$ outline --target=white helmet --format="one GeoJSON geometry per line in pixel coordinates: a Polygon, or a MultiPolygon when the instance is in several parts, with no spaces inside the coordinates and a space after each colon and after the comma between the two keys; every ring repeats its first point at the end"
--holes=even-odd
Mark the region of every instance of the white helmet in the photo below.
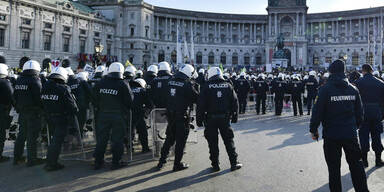
{"type": "Polygon", "coordinates": [[[0,63],[0,78],[3,78],[8,76],[8,66],[6,64],[0,63]]]}
{"type": "Polygon", "coordinates": [[[127,66],[125,70],[125,74],[131,74],[133,77],[135,75],[137,70],[133,65],[128,65],[130,66],[127,66]]]}
{"type": "Polygon", "coordinates": [[[166,71],[170,72],[171,71],[170,64],[168,62],[162,61],[164,62],[160,62],[159,65],[159,71],[166,71]]]}
{"type": "Polygon", "coordinates": [[[325,78],[329,78],[330,74],[327,72],[328,73],[324,73],[323,77],[325,78]]]}
{"type": "Polygon", "coordinates": [[[105,71],[106,69],[107,68],[103,65],[101,65],[97,67],[95,71],[95,73],[101,73],[105,71]]]}
{"type": "Polygon", "coordinates": [[[234,71],[232,74],[232,77],[236,77],[237,75],[234,71]]]}
{"type": "Polygon", "coordinates": [[[306,75],[304,76],[304,80],[306,80],[310,77],[307,75],[306,75]]]}
{"type": "Polygon", "coordinates": [[[246,75],[246,73],[245,72],[241,72],[240,75],[240,77],[245,77],[246,75]]]}
{"type": "Polygon", "coordinates": [[[156,74],[158,73],[158,67],[155,65],[150,65],[147,70],[148,72],[152,72],[156,74]]]}
{"type": "Polygon", "coordinates": [[[67,70],[68,74],[68,76],[73,76],[74,74],[73,70],[69,67],[66,67],[68,68],[64,68],[67,70]]]}
{"type": "Polygon", "coordinates": [[[309,74],[309,76],[316,76],[318,74],[314,71],[310,71],[309,74]]]}
{"type": "Polygon", "coordinates": [[[261,72],[258,76],[258,78],[260,78],[265,79],[265,75],[262,73],[261,72]]]}
{"type": "Polygon", "coordinates": [[[218,67],[211,67],[208,71],[208,79],[212,78],[213,77],[218,75],[220,78],[223,78],[223,74],[220,68],[218,67]]]}
{"type": "Polygon", "coordinates": [[[199,76],[197,72],[195,70],[192,77],[193,79],[197,79],[199,76]]]}
{"type": "Polygon", "coordinates": [[[143,71],[141,70],[137,70],[136,72],[136,76],[142,77],[141,76],[143,75],[143,71]]]}
{"type": "Polygon", "coordinates": [[[57,67],[55,68],[54,68],[49,77],[51,79],[56,79],[63,80],[65,83],[68,79],[68,73],[66,69],[62,67],[57,67]]]}
{"type": "Polygon", "coordinates": [[[199,73],[203,73],[204,75],[205,71],[202,67],[199,71],[199,73]]]}
{"type": "Polygon", "coordinates": [[[108,75],[109,68],[105,67],[107,68],[103,71],[102,76],[104,76],[108,75]]]}
{"type": "Polygon", "coordinates": [[[228,73],[224,73],[223,76],[227,78],[230,78],[230,74],[228,73]]]}
{"type": "Polygon", "coordinates": [[[124,67],[121,63],[117,62],[115,62],[111,64],[108,69],[108,75],[111,77],[120,78],[118,79],[123,79],[124,67]]]}
{"type": "Polygon", "coordinates": [[[274,78],[273,74],[269,74],[268,77],[268,78],[273,79],[274,78]]]}
{"type": "Polygon", "coordinates": [[[76,77],[82,80],[87,81],[88,81],[88,76],[89,76],[88,72],[79,72],[76,77]]]}
{"type": "Polygon", "coordinates": [[[381,76],[382,79],[384,79],[384,72],[381,76]]]}
{"type": "Polygon", "coordinates": [[[256,79],[256,76],[255,75],[251,75],[251,79],[256,79]]]}
{"type": "Polygon", "coordinates": [[[139,83],[142,88],[146,88],[146,81],[144,79],[140,78],[133,80],[138,83],[138,85],[139,83]]]}
{"type": "Polygon", "coordinates": [[[41,70],[40,63],[36,61],[32,60],[30,60],[26,62],[23,66],[23,71],[32,70],[37,71],[39,73],[41,70]]]}
{"type": "Polygon", "coordinates": [[[46,71],[43,71],[39,74],[42,75],[40,76],[47,77],[48,73],[46,71]]]}
{"type": "Polygon", "coordinates": [[[184,65],[180,67],[179,71],[187,76],[187,77],[192,78],[194,73],[195,73],[195,70],[193,66],[189,64],[184,64],[184,65]]]}
{"type": "Polygon", "coordinates": [[[380,75],[379,71],[374,71],[373,74],[374,76],[379,77],[380,75]]]}
{"type": "Polygon", "coordinates": [[[279,73],[278,76],[278,78],[280,78],[284,79],[285,75],[283,73],[279,73]]]}

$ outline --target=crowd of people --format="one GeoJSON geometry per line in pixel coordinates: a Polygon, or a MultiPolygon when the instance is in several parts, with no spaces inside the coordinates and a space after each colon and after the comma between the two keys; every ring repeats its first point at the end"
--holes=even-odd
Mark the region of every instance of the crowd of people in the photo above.
{"type": "Polygon", "coordinates": [[[66,136],[76,134],[76,127],[80,130],[80,137],[84,135],[88,109],[94,111],[95,121],[96,144],[94,155],[96,170],[104,167],[104,157],[109,140],[111,144],[111,151],[113,155],[111,169],[118,169],[127,166],[126,162],[121,161],[125,149],[134,150],[128,147],[137,132],[143,153],[150,152],[146,120],[150,112],[157,107],[166,109],[165,117],[168,123],[165,141],[161,149],[161,155],[157,167],[160,171],[165,164],[171,147],[175,144],[175,158],[173,171],[185,170],[190,166],[182,161],[186,143],[191,128],[192,112],[196,110],[196,123],[198,127],[205,127],[204,135],[208,142],[212,171],[220,171],[219,161],[218,136],[220,132],[228,154],[232,171],[239,169],[243,166],[238,160],[234,140],[234,134],[230,124],[238,121],[239,114],[245,114],[251,93],[256,106],[256,115],[265,115],[267,95],[274,95],[275,116],[281,116],[284,103],[292,102],[294,116],[303,115],[303,102],[307,107],[307,115],[311,115],[310,131],[314,140],[318,140],[319,135],[317,130],[321,122],[323,126],[324,150],[330,174],[330,183],[331,191],[341,190],[340,177],[340,160],[342,147],[346,153],[355,187],[359,191],[367,191],[365,174],[362,166],[368,167],[369,134],[372,138],[372,147],[376,154],[376,166],[384,166],[381,156],[383,148],[381,143],[384,85],[379,72],[373,70],[370,65],[363,65],[361,74],[357,71],[346,73],[344,60],[337,60],[330,65],[329,72],[298,72],[248,73],[244,70],[238,73],[225,70],[218,67],[211,67],[207,70],[202,69],[196,70],[194,66],[187,64],[182,65],[177,71],[173,71],[167,62],[149,66],[145,73],[131,65],[125,67],[120,63],[116,62],[106,66],[102,65],[98,66],[93,74],[79,70],[76,75],[70,67],[56,67],[49,74],[41,68],[37,61],[30,60],[24,64],[21,74],[9,74],[7,64],[0,64],[0,123],[0,162],[8,161],[10,157],[2,156],[6,132],[10,125],[9,111],[14,107],[18,114],[19,131],[15,143],[13,164],[18,165],[26,162],[28,167],[46,163],[44,168],[48,171],[60,170],[65,167],[57,161],[66,136]],[[51,137],[46,160],[37,158],[37,139],[44,125],[48,127],[51,137]],[[25,143],[27,143],[27,158],[23,156],[25,143]],[[128,126],[132,126],[131,133],[128,133],[128,126]]]}

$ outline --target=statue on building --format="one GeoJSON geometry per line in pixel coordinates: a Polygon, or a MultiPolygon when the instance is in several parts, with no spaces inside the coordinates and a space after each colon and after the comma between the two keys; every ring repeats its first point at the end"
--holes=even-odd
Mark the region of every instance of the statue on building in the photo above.
{"type": "Polygon", "coordinates": [[[284,39],[285,41],[283,33],[279,33],[281,34],[277,37],[276,42],[276,50],[274,54],[273,58],[282,58],[280,59],[286,58],[286,55],[284,49],[284,39]]]}

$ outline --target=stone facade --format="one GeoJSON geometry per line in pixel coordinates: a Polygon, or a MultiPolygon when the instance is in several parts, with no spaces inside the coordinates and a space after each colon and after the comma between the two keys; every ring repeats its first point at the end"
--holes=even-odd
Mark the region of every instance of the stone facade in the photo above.
{"type": "Polygon", "coordinates": [[[276,37],[282,33],[285,38],[285,46],[290,54],[290,65],[295,68],[317,68],[326,67],[326,63],[341,57],[345,58],[349,67],[354,68],[366,63],[371,63],[378,67],[382,66],[383,59],[382,34],[383,22],[382,7],[348,11],[310,14],[307,13],[308,8],[305,0],[268,0],[267,15],[250,15],[213,13],[190,11],[153,6],[141,0],[80,0],[83,6],[91,7],[93,12],[85,14],[77,10],[65,10],[64,5],[47,6],[45,1],[56,1],[54,0],[16,0],[11,3],[0,1],[0,14],[7,14],[5,21],[0,20],[0,29],[5,27],[6,45],[0,48],[0,53],[6,56],[7,61],[12,64],[17,63],[21,56],[25,55],[40,60],[48,56],[52,58],[65,57],[75,62],[79,51],[79,39],[86,39],[86,53],[93,53],[95,31],[101,31],[100,43],[105,47],[109,41],[112,46],[110,54],[116,55],[118,60],[123,62],[127,60],[139,67],[145,66],[165,60],[171,63],[176,63],[176,25],[181,26],[181,33],[185,35],[190,47],[191,33],[194,34],[195,53],[194,58],[196,64],[205,66],[222,63],[226,67],[243,67],[258,68],[272,62],[272,56],[275,50],[276,37]],[[20,31],[26,28],[22,22],[22,17],[32,17],[32,44],[30,49],[21,49],[20,31]],[[45,32],[44,22],[50,22],[54,24],[52,43],[53,51],[43,51],[42,37],[45,32]],[[66,24],[72,26],[75,30],[71,31],[71,52],[62,52],[63,28],[66,24]],[[80,34],[81,29],[87,30],[85,35],[80,34]],[[8,10],[2,5],[9,5],[8,10]],[[30,9],[21,9],[26,6],[30,9]],[[112,37],[108,41],[107,36],[112,37]]]}
{"type": "Polygon", "coordinates": [[[8,1],[0,0],[0,56],[4,57],[8,65],[15,67],[19,66],[20,61],[22,57],[27,57],[38,61],[42,63],[45,60],[60,60],[62,61],[66,59],[71,63],[72,67],[76,67],[79,60],[79,53],[90,54],[94,54],[94,46],[99,43],[105,46],[102,55],[114,55],[114,47],[115,23],[101,16],[98,12],[93,10],[88,7],[78,3],[64,0],[18,0],[8,1]],[[79,46],[84,42],[84,47],[79,46]]]}

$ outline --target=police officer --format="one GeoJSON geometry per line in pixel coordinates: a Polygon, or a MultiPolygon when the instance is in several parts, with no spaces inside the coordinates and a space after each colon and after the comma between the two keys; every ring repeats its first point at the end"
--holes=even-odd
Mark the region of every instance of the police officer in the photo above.
{"type": "Polygon", "coordinates": [[[206,81],[205,71],[202,67],[202,69],[200,69],[198,73],[198,77],[196,81],[201,87],[206,81]]]}
{"type": "Polygon", "coordinates": [[[328,166],[329,176],[329,186],[331,192],[341,192],[342,190],[340,167],[341,163],[342,149],[344,150],[351,174],[353,184],[355,191],[364,192],[368,192],[367,179],[361,159],[361,151],[357,136],[357,130],[362,123],[363,113],[362,105],[360,95],[358,89],[349,83],[345,75],[345,63],[341,60],[335,60],[329,68],[330,76],[327,84],[320,88],[318,97],[315,102],[312,116],[310,122],[310,130],[313,140],[319,140],[318,128],[321,122],[323,126],[324,151],[325,157],[328,166]]]}
{"type": "Polygon", "coordinates": [[[239,109],[239,114],[244,114],[246,109],[248,96],[250,89],[250,84],[248,80],[246,78],[246,74],[245,72],[241,72],[240,77],[237,81],[237,89],[236,91],[238,95],[239,101],[240,111],[239,109]]]}
{"type": "Polygon", "coordinates": [[[302,94],[304,91],[304,85],[303,83],[297,75],[294,75],[291,82],[290,81],[289,85],[291,92],[292,103],[294,112],[294,116],[297,116],[298,113],[297,108],[299,109],[299,114],[302,115],[303,115],[302,99],[301,98],[302,94]]]}
{"type": "Polygon", "coordinates": [[[124,78],[126,81],[126,82],[130,83],[129,82],[134,80],[136,76],[136,73],[137,69],[132,65],[130,65],[126,67],[124,74],[124,78]]]}
{"type": "Polygon", "coordinates": [[[95,73],[91,79],[90,78],[89,82],[92,88],[96,85],[95,84],[101,80],[103,76],[103,73],[106,69],[107,68],[103,65],[101,65],[97,67],[95,71],[95,73]]]}
{"type": "Polygon", "coordinates": [[[41,130],[42,106],[40,95],[42,86],[41,81],[39,77],[40,69],[41,71],[40,64],[36,61],[30,60],[25,63],[23,67],[23,72],[17,80],[15,84],[15,90],[14,94],[16,105],[16,109],[19,114],[19,130],[14,149],[14,165],[22,164],[25,160],[23,156],[25,141],[27,141],[27,166],[32,166],[39,165],[44,163],[43,159],[37,158],[37,139],[39,136],[41,130]]]}
{"type": "Polygon", "coordinates": [[[111,145],[113,157],[111,169],[113,170],[118,169],[127,165],[125,162],[121,162],[121,158],[124,151],[124,138],[126,134],[127,119],[126,119],[125,115],[132,107],[133,95],[129,86],[123,79],[124,68],[122,64],[116,62],[111,64],[108,70],[108,75],[97,84],[95,88],[95,106],[97,109],[98,122],[96,125],[97,142],[94,154],[95,160],[95,170],[102,168],[104,163],[104,156],[109,139],[111,139],[111,145]]]}
{"type": "Polygon", "coordinates": [[[148,144],[148,138],[147,125],[144,118],[148,117],[149,112],[153,107],[151,100],[146,89],[147,86],[145,80],[141,79],[136,79],[130,84],[131,86],[132,92],[134,96],[133,104],[132,123],[132,137],[134,137],[134,130],[136,129],[137,132],[139,136],[139,140],[142,146],[142,153],[146,153],[150,151],[148,144]]]}
{"type": "Polygon", "coordinates": [[[143,78],[143,71],[141,70],[137,70],[136,72],[136,76],[135,79],[143,78]]]}
{"type": "MultiPolygon", "coordinates": [[[[84,79],[87,77],[81,78],[77,78],[70,67],[66,68],[65,69],[67,70],[68,74],[68,85],[76,99],[76,102],[79,109],[78,113],[76,113],[78,124],[80,131],[80,136],[83,137],[84,129],[87,118],[87,110],[89,107],[89,105],[92,100],[92,90],[90,86],[86,80],[84,79]]],[[[83,76],[86,76],[87,72],[81,72],[77,75],[83,76]]]]}
{"type": "Polygon", "coordinates": [[[0,63],[0,116],[0,163],[4,162],[9,161],[10,158],[2,155],[4,147],[4,144],[6,140],[6,131],[10,126],[12,119],[9,115],[11,109],[14,104],[13,97],[13,89],[11,83],[7,78],[8,74],[8,66],[5,64],[0,63]]]}
{"type": "Polygon", "coordinates": [[[169,95],[168,88],[168,84],[169,80],[174,76],[171,73],[171,69],[169,63],[165,62],[160,62],[159,65],[159,69],[158,76],[155,78],[150,86],[150,90],[149,90],[151,97],[151,99],[156,108],[166,108],[167,103],[167,99],[169,95]]]}
{"type": "Polygon", "coordinates": [[[267,81],[266,83],[264,74],[259,74],[258,77],[254,83],[254,85],[253,86],[256,93],[256,111],[258,116],[260,113],[260,104],[262,109],[262,114],[266,114],[266,101],[268,89],[269,89],[268,86],[267,81]]]}
{"type": "Polygon", "coordinates": [[[304,81],[307,91],[307,103],[308,115],[310,115],[311,109],[312,108],[312,104],[316,97],[318,92],[318,88],[319,84],[316,78],[316,73],[315,71],[311,71],[310,70],[308,79],[304,81]]]}
{"type": "Polygon", "coordinates": [[[198,95],[198,91],[193,83],[191,79],[195,72],[195,68],[187,63],[180,68],[178,73],[168,82],[168,89],[167,110],[168,126],[166,132],[166,138],[163,146],[161,150],[161,157],[158,164],[157,168],[161,169],[166,162],[170,147],[176,142],[175,151],[175,157],[173,171],[178,171],[186,169],[189,167],[187,164],[181,162],[183,155],[184,150],[189,133],[190,114],[188,112],[193,103],[196,103],[198,95]]]}
{"type": "Polygon", "coordinates": [[[243,166],[237,160],[237,155],[233,139],[234,139],[234,133],[230,126],[230,123],[236,123],[238,119],[238,103],[237,96],[231,84],[224,80],[220,68],[216,67],[211,67],[208,71],[208,81],[201,89],[201,93],[198,98],[197,109],[197,126],[202,127],[204,124],[205,128],[204,135],[208,142],[212,169],[215,172],[220,170],[219,163],[219,155],[218,138],[219,130],[223,140],[228,154],[231,166],[231,170],[233,171],[241,168],[243,166]]]}
{"type": "Polygon", "coordinates": [[[383,147],[381,140],[381,133],[383,133],[383,126],[381,122],[383,117],[382,108],[383,104],[384,92],[384,82],[378,79],[372,74],[373,70],[370,65],[366,64],[362,66],[362,70],[364,77],[356,81],[356,85],[360,92],[363,104],[364,110],[364,120],[360,128],[359,132],[359,136],[362,153],[364,166],[368,167],[367,153],[370,149],[369,140],[369,135],[371,135],[372,141],[372,148],[376,155],[376,166],[380,167],[384,165],[384,163],[381,158],[383,147]]]}
{"type": "Polygon", "coordinates": [[[151,85],[153,80],[157,75],[158,71],[158,66],[154,65],[150,65],[148,68],[148,69],[144,76],[144,79],[146,83],[146,85],[151,85]]]}
{"type": "Polygon", "coordinates": [[[285,94],[287,89],[287,84],[285,80],[284,82],[284,74],[280,73],[278,76],[278,78],[271,82],[272,86],[271,93],[274,94],[275,94],[275,115],[280,116],[282,113],[284,97],[285,94]]]}
{"type": "Polygon", "coordinates": [[[54,171],[59,170],[64,168],[64,165],[58,163],[58,158],[60,154],[62,145],[68,132],[69,124],[68,120],[71,115],[77,113],[78,109],[74,98],[69,87],[66,84],[68,77],[68,73],[66,69],[61,67],[56,67],[52,72],[48,78],[49,80],[44,84],[42,89],[41,96],[44,111],[47,115],[47,119],[49,126],[53,131],[53,137],[51,142],[48,148],[47,157],[47,162],[44,168],[47,171],[54,171]]]}

